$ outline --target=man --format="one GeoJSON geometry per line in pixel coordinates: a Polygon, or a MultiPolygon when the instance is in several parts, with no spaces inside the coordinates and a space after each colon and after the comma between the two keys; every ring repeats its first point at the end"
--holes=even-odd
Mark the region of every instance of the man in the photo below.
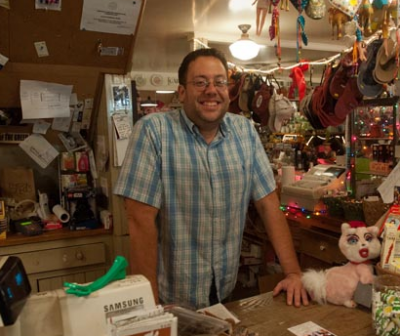
{"type": "Polygon", "coordinates": [[[272,170],[255,128],[245,117],[227,113],[229,98],[227,83],[228,66],[224,56],[215,49],[201,49],[188,54],[180,65],[178,94],[183,107],[182,111],[152,114],[141,119],[136,123],[115,192],[125,197],[131,241],[131,272],[145,275],[151,281],[155,297],[166,303],[176,303],[195,308],[201,308],[221,301],[229,295],[235,286],[239,262],[241,244],[248,204],[252,198],[262,219],[286,275],[273,291],[277,294],[282,290],[287,290],[287,303],[297,305],[309,303],[301,282],[301,273],[295,254],[289,229],[284,216],[280,210],[272,170]]]}

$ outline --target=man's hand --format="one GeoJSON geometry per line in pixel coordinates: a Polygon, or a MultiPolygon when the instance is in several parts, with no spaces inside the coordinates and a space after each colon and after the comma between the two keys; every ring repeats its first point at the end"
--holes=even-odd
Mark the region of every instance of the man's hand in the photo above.
{"type": "Polygon", "coordinates": [[[273,296],[277,295],[282,291],[286,291],[287,301],[287,305],[293,305],[293,301],[295,307],[300,307],[302,303],[304,306],[309,304],[308,296],[306,291],[303,286],[301,280],[301,275],[296,273],[292,273],[287,275],[284,279],[277,284],[273,291],[273,296]]]}

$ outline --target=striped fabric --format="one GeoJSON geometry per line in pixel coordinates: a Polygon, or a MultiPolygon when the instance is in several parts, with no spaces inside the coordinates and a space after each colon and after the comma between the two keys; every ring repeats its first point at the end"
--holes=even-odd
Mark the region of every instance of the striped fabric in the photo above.
{"type": "Polygon", "coordinates": [[[235,286],[239,262],[242,237],[249,199],[257,200],[275,190],[275,182],[270,165],[255,128],[245,117],[227,113],[222,123],[217,136],[209,146],[201,136],[196,126],[188,119],[183,111],[152,114],[140,119],[135,125],[122,169],[114,193],[146,203],[160,209],[157,225],[159,230],[159,256],[158,275],[160,299],[166,303],[176,303],[197,308],[208,306],[210,287],[214,273],[218,295],[221,300],[228,296],[235,286]]]}

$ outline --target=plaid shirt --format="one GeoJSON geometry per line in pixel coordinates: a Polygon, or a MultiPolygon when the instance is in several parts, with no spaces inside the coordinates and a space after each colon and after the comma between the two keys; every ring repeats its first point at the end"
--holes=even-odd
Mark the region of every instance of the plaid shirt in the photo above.
{"type": "Polygon", "coordinates": [[[198,129],[186,116],[183,110],[165,113],[155,113],[142,118],[135,125],[122,169],[114,193],[160,208],[157,224],[159,232],[158,278],[160,299],[166,303],[183,304],[198,308],[208,306],[211,283],[214,275],[218,295],[221,300],[227,297],[234,288],[236,282],[241,248],[241,244],[247,209],[250,199],[257,200],[267,195],[275,189],[275,182],[269,162],[255,128],[245,117],[227,113],[214,140],[209,145],[205,142],[198,129]]]}

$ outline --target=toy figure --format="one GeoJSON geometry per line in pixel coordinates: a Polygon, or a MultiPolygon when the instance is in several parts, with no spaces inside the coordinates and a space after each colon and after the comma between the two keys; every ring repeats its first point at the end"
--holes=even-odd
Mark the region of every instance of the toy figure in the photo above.
{"type": "Polygon", "coordinates": [[[347,15],[338,9],[333,7],[332,7],[328,9],[329,15],[329,23],[331,24],[332,28],[332,39],[336,39],[338,40],[342,38],[343,34],[343,27],[345,23],[351,20],[351,18],[347,15]],[[336,33],[335,35],[335,31],[336,29],[336,33]]]}
{"type": "Polygon", "coordinates": [[[303,275],[302,281],[305,288],[313,300],[321,304],[328,302],[338,305],[343,305],[349,308],[355,308],[357,304],[353,299],[355,291],[359,282],[363,284],[371,284],[374,278],[372,266],[369,261],[379,256],[381,246],[378,237],[378,227],[373,226],[367,227],[362,221],[353,221],[349,223],[343,223],[341,227],[341,235],[339,241],[339,248],[349,261],[345,265],[319,271],[313,270],[307,270],[303,275]]]}
{"type": "Polygon", "coordinates": [[[364,35],[366,36],[370,36],[372,32],[371,28],[372,16],[374,12],[371,2],[368,0],[362,0],[361,6],[360,7],[358,11],[358,15],[359,15],[358,21],[364,35]]]}
{"type": "Polygon", "coordinates": [[[282,10],[289,11],[289,0],[282,0],[281,3],[280,9],[282,10]]]}
{"type": "Polygon", "coordinates": [[[267,12],[269,10],[270,14],[272,11],[271,4],[271,0],[255,0],[252,5],[256,4],[257,2],[256,24],[256,36],[260,36],[264,25],[267,12]]]}

